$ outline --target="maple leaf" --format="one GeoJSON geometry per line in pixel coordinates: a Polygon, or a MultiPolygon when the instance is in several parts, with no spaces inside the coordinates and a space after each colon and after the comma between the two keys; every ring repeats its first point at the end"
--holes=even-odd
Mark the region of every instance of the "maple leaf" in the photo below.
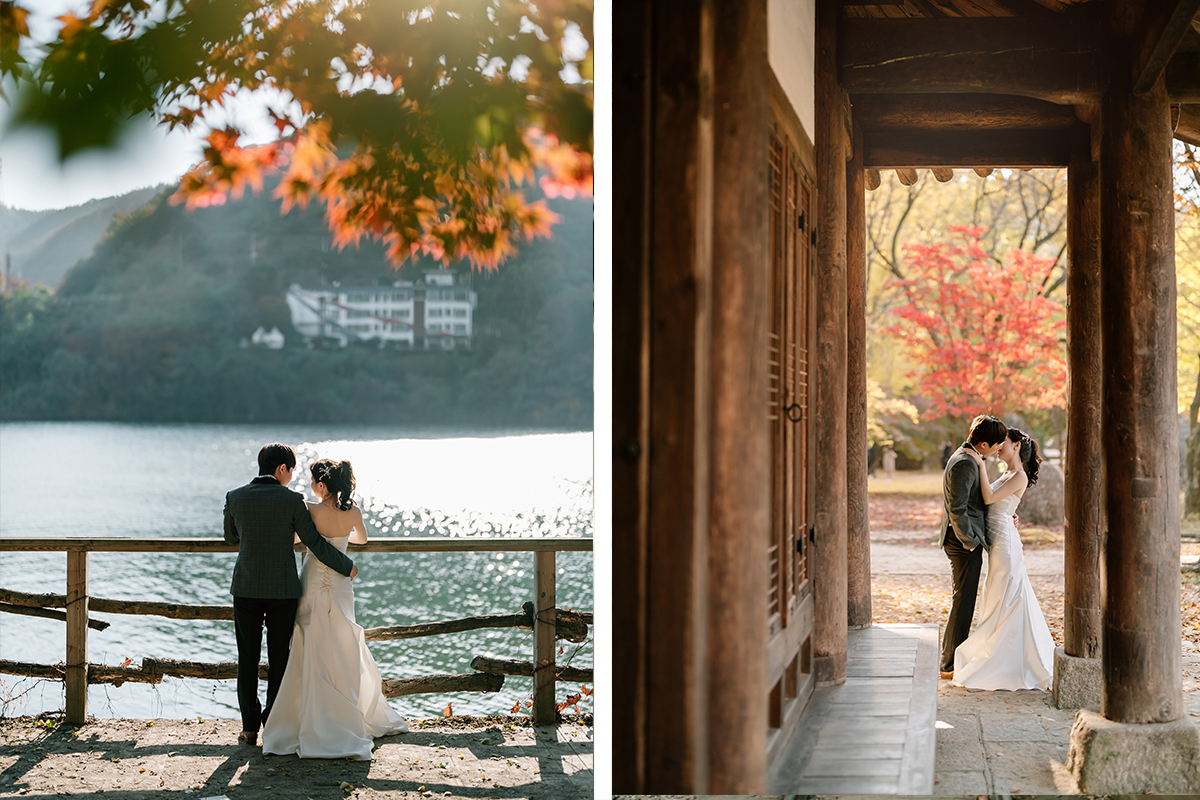
{"type": "Polygon", "coordinates": [[[452,710],[452,703],[448,703],[442,713],[443,716],[449,717],[453,715],[452,710]]]}

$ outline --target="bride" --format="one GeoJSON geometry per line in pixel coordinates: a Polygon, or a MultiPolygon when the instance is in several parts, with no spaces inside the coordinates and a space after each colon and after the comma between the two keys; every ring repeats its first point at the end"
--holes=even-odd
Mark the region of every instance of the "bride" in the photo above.
{"type": "MultiPolygon", "coordinates": [[[[263,754],[297,754],[302,758],[346,758],[366,761],[372,758],[373,738],[409,730],[403,718],[390,707],[382,694],[380,673],[366,645],[362,628],[355,621],[352,581],[328,569],[320,560],[304,557],[301,575],[303,594],[299,602],[288,663],[272,711],[263,727],[262,750],[263,754]]],[[[350,462],[324,459],[311,465],[312,486],[319,502],[307,503],[316,529],[332,544],[344,553],[349,542],[364,543],[368,540],[362,514],[350,496],[355,484],[350,462]]]]}
{"type": "Polygon", "coordinates": [[[969,688],[990,690],[1049,689],[1052,678],[1054,643],[1026,572],[1021,542],[1012,516],[1027,487],[1037,482],[1040,460],[1037,443],[1021,431],[1009,427],[1007,437],[996,452],[1008,469],[996,482],[989,484],[982,457],[970,451],[980,470],[980,483],[984,501],[987,506],[988,570],[984,589],[981,619],[973,633],[955,651],[954,684],[969,688]]]}

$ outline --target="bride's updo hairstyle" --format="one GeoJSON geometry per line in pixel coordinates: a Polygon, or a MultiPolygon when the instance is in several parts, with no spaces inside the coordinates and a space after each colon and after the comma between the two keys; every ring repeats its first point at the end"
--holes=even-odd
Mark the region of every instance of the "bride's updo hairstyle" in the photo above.
{"type": "Polygon", "coordinates": [[[351,494],[356,486],[350,462],[344,461],[336,463],[329,459],[322,459],[312,464],[310,470],[313,483],[322,482],[333,496],[336,507],[341,510],[349,510],[354,504],[351,494]]]}
{"type": "Polygon", "coordinates": [[[1010,440],[1020,445],[1019,456],[1028,479],[1029,486],[1036,484],[1038,479],[1039,467],[1042,460],[1037,442],[1023,432],[1015,428],[1008,428],[1007,435],[1010,440]]]}

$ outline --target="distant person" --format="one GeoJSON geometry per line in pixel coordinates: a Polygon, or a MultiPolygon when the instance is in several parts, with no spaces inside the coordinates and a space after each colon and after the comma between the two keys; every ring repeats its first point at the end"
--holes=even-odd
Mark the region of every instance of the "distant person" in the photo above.
{"type": "Polygon", "coordinates": [[[238,655],[237,693],[242,719],[241,743],[255,746],[260,725],[269,717],[287,665],[293,628],[302,591],[295,564],[294,547],[295,536],[309,546],[315,556],[338,573],[353,579],[358,571],[351,559],[320,536],[301,495],[286,488],[296,464],[295,454],[289,446],[277,443],[264,446],[258,454],[259,475],[250,483],[227,493],[224,509],[224,540],[239,547],[231,584],[238,655]],[[267,631],[268,679],[265,709],[261,706],[258,695],[259,669],[264,623],[267,631]]]}
{"type": "Polygon", "coordinates": [[[885,445],[882,456],[882,463],[884,475],[884,480],[890,481],[894,478],[897,455],[891,445],[885,445]]]}
{"type": "MultiPolygon", "coordinates": [[[[296,754],[302,758],[341,758],[371,760],[374,738],[409,730],[404,719],[388,703],[382,693],[381,676],[355,618],[352,582],[306,553],[300,575],[304,589],[296,615],[291,652],[275,704],[275,710],[263,730],[263,754],[296,754]]],[[[323,459],[310,466],[312,489],[318,500],[306,505],[322,541],[344,553],[349,543],[366,544],[367,534],[362,512],[351,497],[355,484],[351,463],[323,459]]]]}
{"type": "Polygon", "coordinates": [[[954,683],[968,688],[990,690],[1049,689],[1052,681],[1055,644],[1028,577],[1020,538],[1012,516],[1027,488],[1037,483],[1040,460],[1038,443],[1019,430],[1010,428],[996,453],[1008,468],[998,480],[989,484],[983,457],[976,451],[967,451],[978,467],[982,496],[987,507],[988,555],[989,569],[984,589],[981,619],[973,633],[956,649],[954,659],[954,683]]]}
{"type": "Polygon", "coordinates": [[[946,440],[942,451],[941,460],[941,465],[944,470],[948,463],[950,458],[953,453],[953,448],[951,440],[946,440]]]}
{"type": "Polygon", "coordinates": [[[879,451],[879,447],[878,443],[873,441],[867,453],[868,473],[870,477],[875,477],[878,467],[879,451]]]}
{"type": "Polygon", "coordinates": [[[952,601],[944,635],[940,664],[940,676],[945,679],[954,677],[955,650],[969,635],[975,606],[984,547],[987,542],[987,519],[979,472],[969,451],[973,451],[984,457],[996,452],[1008,433],[1003,422],[993,416],[979,415],[973,421],[966,440],[949,459],[943,478],[943,494],[944,506],[940,524],[939,542],[951,563],[952,601]]]}

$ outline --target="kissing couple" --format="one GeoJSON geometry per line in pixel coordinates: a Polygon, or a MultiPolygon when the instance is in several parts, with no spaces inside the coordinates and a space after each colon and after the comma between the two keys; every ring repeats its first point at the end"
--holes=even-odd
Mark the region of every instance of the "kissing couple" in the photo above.
{"type": "Polygon", "coordinates": [[[969,428],[968,439],[947,461],[943,478],[944,507],[939,540],[951,564],[953,588],[952,603],[943,639],[940,676],[966,688],[988,690],[1050,689],[1052,680],[1054,643],[1028,577],[1014,514],[1028,487],[1036,484],[1041,460],[1037,441],[993,416],[979,415],[969,428]],[[984,552],[988,554],[988,572],[984,588],[982,616],[974,632],[970,632],[984,552]],[[994,483],[988,480],[984,459],[995,454],[1006,468],[994,483]]]}
{"type": "Polygon", "coordinates": [[[237,692],[243,727],[238,741],[253,747],[261,724],[263,754],[296,754],[302,758],[372,759],[373,738],[408,731],[405,720],[389,706],[382,694],[381,677],[355,617],[352,583],[359,569],[346,554],[348,543],[366,543],[367,535],[362,513],[350,496],[356,484],[349,461],[319,460],[311,466],[312,488],[318,502],[306,502],[300,493],[288,489],[297,462],[292,447],[277,443],[264,446],[258,454],[259,475],[246,485],[227,493],[224,511],[224,540],[239,547],[231,585],[238,655],[237,692]],[[258,699],[259,665],[264,624],[267,632],[268,677],[265,709],[258,699]],[[294,544],[306,545],[301,572],[297,575],[294,544]]]}

